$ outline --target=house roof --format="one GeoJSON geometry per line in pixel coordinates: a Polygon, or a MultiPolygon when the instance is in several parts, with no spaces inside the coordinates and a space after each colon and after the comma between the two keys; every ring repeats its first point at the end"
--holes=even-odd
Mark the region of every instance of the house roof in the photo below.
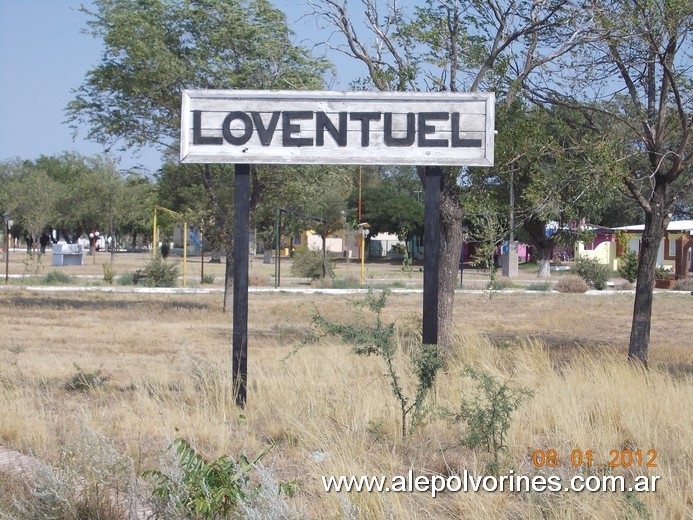
{"type": "MultiPolygon", "coordinates": [[[[671,221],[668,226],[667,231],[672,232],[693,232],[693,220],[680,220],[678,221],[671,221]]],[[[619,227],[614,229],[628,231],[640,232],[644,231],[644,223],[639,225],[635,225],[619,227]]]]}

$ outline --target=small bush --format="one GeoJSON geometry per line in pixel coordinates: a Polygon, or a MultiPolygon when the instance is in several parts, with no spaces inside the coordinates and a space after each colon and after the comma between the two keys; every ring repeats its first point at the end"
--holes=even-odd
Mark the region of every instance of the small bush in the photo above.
{"type": "Polygon", "coordinates": [[[79,365],[75,363],[74,366],[77,372],[66,382],[65,386],[66,390],[73,391],[90,391],[97,387],[102,386],[108,381],[109,377],[103,373],[101,368],[98,369],[92,372],[84,372],[79,365]]]}
{"type": "Polygon", "coordinates": [[[403,243],[397,243],[392,246],[390,250],[390,254],[406,254],[408,251],[406,245],[403,243]]]}
{"type": "Polygon", "coordinates": [[[353,352],[358,355],[379,357],[383,360],[392,391],[400,406],[402,438],[412,433],[416,426],[421,423],[427,411],[424,406],[427,397],[433,390],[437,374],[444,366],[444,359],[438,345],[417,344],[409,353],[410,367],[416,379],[415,389],[408,388],[396,368],[399,351],[395,340],[396,326],[394,322],[387,325],[382,324],[381,315],[390,291],[384,290],[377,297],[371,288],[364,299],[353,304],[360,308],[367,309],[375,315],[375,325],[370,327],[361,315],[354,324],[340,324],[328,320],[318,313],[313,316],[313,324],[327,335],[335,336],[353,345],[353,352]]]}
{"type": "Polygon", "coordinates": [[[681,279],[677,280],[672,290],[681,291],[693,291],[693,278],[689,278],[685,279],[681,279]]]}
{"type": "Polygon", "coordinates": [[[69,285],[74,282],[73,278],[68,275],[58,271],[52,271],[45,275],[43,282],[47,285],[69,285]]]}
{"type": "MultiPolygon", "coordinates": [[[[307,248],[297,248],[295,251],[291,268],[292,275],[306,278],[317,279],[322,277],[323,269],[323,256],[321,251],[307,248]]],[[[326,270],[329,277],[334,277],[334,261],[326,257],[326,270]]]]}
{"type": "Polygon", "coordinates": [[[354,277],[348,277],[344,278],[335,278],[332,283],[333,288],[340,289],[351,289],[360,288],[360,283],[358,279],[354,277]]]}
{"type": "Polygon", "coordinates": [[[455,423],[463,421],[466,427],[461,443],[470,449],[483,448],[492,456],[492,461],[486,470],[497,475],[499,471],[499,456],[502,450],[507,449],[506,437],[511,425],[512,414],[522,405],[525,400],[534,396],[530,389],[509,386],[507,381],[501,382],[489,374],[466,365],[462,371],[462,375],[471,378],[476,385],[473,396],[469,399],[462,399],[459,413],[452,418],[455,423]]]}
{"type": "Polygon", "coordinates": [[[487,283],[487,289],[491,291],[499,291],[508,288],[512,288],[513,286],[512,282],[506,278],[498,278],[494,277],[487,283]]]}
{"type": "Polygon", "coordinates": [[[118,277],[117,282],[120,285],[125,286],[134,285],[134,273],[130,272],[122,274],[118,277]]]}
{"type": "Polygon", "coordinates": [[[638,261],[638,256],[633,250],[627,250],[621,257],[618,270],[619,274],[630,283],[634,283],[637,279],[638,261]]]}
{"type": "Polygon", "coordinates": [[[112,285],[116,274],[111,263],[107,262],[102,265],[103,273],[103,280],[107,283],[112,285]]]}
{"type": "Polygon", "coordinates": [[[669,269],[663,266],[658,266],[655,271],[655,278],[659,280],[671,280],[673,276],[673,272],[669,269]]]}
{"type": "Polygon", "coordinates": [[[178,265],[168,262],[158,254],[147,264],[142,275],[146,278],[146,285],[150,287],[175,287],[176,285],[179,274],[178,265]]]}
{"type": "Polygon", "coordinates": [[[213,284],[215,280],[215,275],[211,274],[207,274],[209,275],[203,275],[201,281],[202,284],[213,284]]]}
{"type": "Polygon", "coordinates": [[[569,275],[570,276],[565,276],[560,279],[555,286],[556,290],[562,293],[585,293],[589,288],[586,282],[581,277],[577,276],[569,275]]]}
{"type": "Polygon", "coordinates": [[[225,455],[211,461],[183,438],[176,438],[170,446],[175,452],[177,471],[172,475],[156,470],[145,471],[143,477],[153,480],[154,486],[153,495],[162,500],[168,517],[174,512],[182,512],[189,518],[228,518],[247,497],[251,470],[266,455],[267,449],[252,462],[244,455],[238,455],[238,462],[225,455]]]}
{"type": "Polygon", "coordinates": [[[527,288],[528,291],[532,291],[545,292],[551,291],[553,286],[551,282],[537,282],[539,283],[534,283],[530,284],[527,288]]]}
{"type": "Polygon", "coordinates": [[[589,259],[585,257],[576,258],[574,269],[577,275],[584,279],[589,286],[599,290],[605,289],[607,285],[609,274],[608,266],[600,263],[598,259],[595,258],[589,259]]]}

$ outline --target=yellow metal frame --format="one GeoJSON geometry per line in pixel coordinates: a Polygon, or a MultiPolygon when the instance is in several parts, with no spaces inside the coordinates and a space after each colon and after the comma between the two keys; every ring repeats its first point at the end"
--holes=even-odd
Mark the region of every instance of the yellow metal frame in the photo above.
{"type": "MultiPolygon", "coordinates": [[[[168,214],[177,219],[182,219],[182,214],[155,204],[154,208],[153,225],[153,254],[155,257],[157,250],[157,210],[160,210],[168,214]]],[[[183,221],[184,226],[183,237],[183,287],[187,287],[187,221],[183,221]]]]}

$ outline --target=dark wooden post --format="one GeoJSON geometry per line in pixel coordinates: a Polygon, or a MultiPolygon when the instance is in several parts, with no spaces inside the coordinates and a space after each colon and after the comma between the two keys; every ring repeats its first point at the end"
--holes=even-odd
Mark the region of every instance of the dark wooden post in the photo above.
{"type": "Polygon", "coordinates": [[[682,236],[676,240],[675,263],[675,280],[686,279],[688,275],[688,251],[693,244],[693,238],[682,236]]]}
{"type": "Polygon", "coordinates": [[[235,164],[234,221],[234,252],[233,316],[232,355],[233,384],[237,406],[245,408],[247,393],[247,333],[248,311],[248,272],[249,250],[249,205],[250,193],[249,188],[250,166],[246,164],[235,164]]]}
{"type": "Polygon", "coordinates": [[[424,181],[425,193],[424,238],[423,315],[422,340],[424,344],[438,344],[438,298],[439,294],[438,279],[438,274],[440,247],[440,198],[442,170],[437,166],[425,167],[425,177],[424,181]]]}

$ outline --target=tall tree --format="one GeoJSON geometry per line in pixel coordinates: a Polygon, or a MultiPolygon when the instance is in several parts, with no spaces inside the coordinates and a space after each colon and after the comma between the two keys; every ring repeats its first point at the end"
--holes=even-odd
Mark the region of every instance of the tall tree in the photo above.
{"type": "MultiPolygon", "coordinates": [[[[404,91],[429,90],[468,91],[495,90],[500,102],[512,102],[525,79],[577,45],[588,22],[579,9],[574,9],[571,0],[549,0],[541,2],[518,2],[511,0],[483,0],[472,2],[460,2],[456,0],[427,0],[423,6],[408,12],[398,0],[361,0],[362,9],[357,12],[365,12],[363,23],[354,20],[345,0],[308,0],[316,16],[333,26],[343,39],[338,43],[326,43],[362,62],[366,66],[367,78],[357,83],[357,87],[404,91]]],[[[451,341],[454,293],[463,238],[462,229],[463,210],[460,201],[459,168],[444,168],[440,201],[441,242],[440,247],[438,328],[440,345],[447,345],[451,341]]]]}
{"type": "Polygon", "coordinates": [[[539,276],[549,276],[549,264],[555,247],[571,245],[580,235],[574,223],[584,219],[590,222],[599,222],[609,200],[616,195],[616,187],[621,178],[622,165],[614,160],[617,155],[618,145],[611,137],[600,132],[593,121],[580,112],[559,107],[537,107],[518,101],[502,104],[497,113],[497,126],[499,133],[496,143],[496,165],[488,170],[470,169],[466,178],[464,204],[478,207],[480,194],[493,193],[494,197],[482,196],[482,208],[488,208],[490,203],[506,217],[509,213],[509,189],[514,191],[514,230],[518,237],[534,246],[540,267],[539,276]],[[547,233],[547,223],[558,223],[556,233],[547,233]]]}
{"type": "MultiPolygon", "coordinates": [[[[183,89],[313,89],[322,86],[322,75],[329,66],[324,60],[312,58],[305,49],[292,43],[285,16],[265,0],[95,0],[93,11],[83,9],[90,17],[88,27],[92,35],[103,41],[104,49],[101,63],[87,73],[85,81],[75,92],[75,98],[67,107],[68,117],[75,125],[86,124],[89,128],[88,137],[104,144],[135,148],[150,144],[168,152],[175,150],[179,141],[181,93],[183,89]]],[[[224,237],[227,254],[225,307],[229,303],[232,292],[232,224],[229,209],[232,203],[227,187],[232,185],[233,169],[223,165],[196,165],[188,169],[205,189],[219,234],[224,237]]]]}
{"type": "Polygon", "coordinates": [[[538,100],[571,105],[590,113],[597,113],[610,119],[609,130],[621,139],[628,171],[623,181],[628,192],[644,211],[645,227],[641,240],[637,281],[628,357],[647,365],[650,337],[655,271],[660,244],[679,201],[693,189],[693,137],[693,78],[691,74],[691,52],[693,20],[693,3],[689,0],[591,0],[588,4],[595,21],[595,39],[574,61],[565,61],[566,66],[573,67],[575,78],[572,85],[564,85],[547,92],[545,85],[529,84],[538,100]]]}
{"type": "Polygon", "coordinates": [[[51,225],[56,216],[59,186],[44,169],[29,161],[13,160],[5,163],[2,169],[6,172],[0,180],[0,208],[7,213],[17,228],[23,230],[26,238],[36,247],[40,237],[51,225]]]}

